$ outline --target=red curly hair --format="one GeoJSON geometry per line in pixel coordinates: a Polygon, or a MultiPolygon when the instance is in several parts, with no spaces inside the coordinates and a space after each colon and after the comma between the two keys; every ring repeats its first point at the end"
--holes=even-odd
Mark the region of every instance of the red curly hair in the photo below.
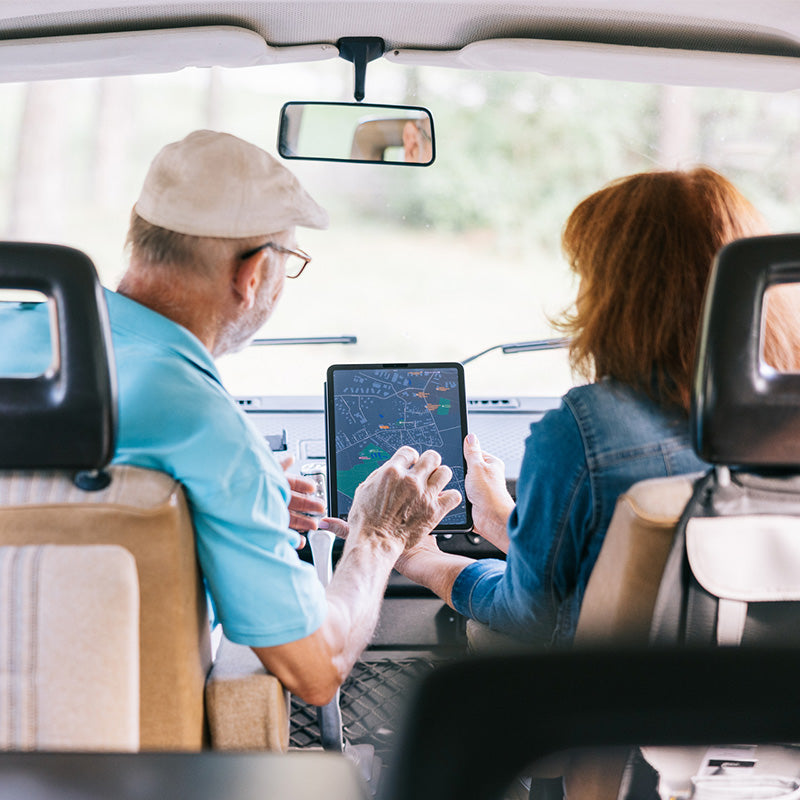
{"type": "Polygon", "coordinates": [[[641,389],[665,406],[677,404],[688,411],[697,333],[705,289],[714,256],[722,246],[736,239],[766,233],[766,225],[760,214],[728,180],[710,168],[700,167],[687,171],[658,171],[636,174],[615,181],[582,201],[569,216],[562,234],[562,248],[571,267],[581,280],[575,306],[556,325],[571,338],[570,358],[574,371],[588,379],[598,380],[608,376],[641,389]]]}

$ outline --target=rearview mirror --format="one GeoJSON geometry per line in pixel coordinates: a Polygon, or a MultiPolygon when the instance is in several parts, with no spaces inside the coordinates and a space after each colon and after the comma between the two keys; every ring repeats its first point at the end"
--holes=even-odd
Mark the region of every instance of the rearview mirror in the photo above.
{"type": "Polygon", "coordinates": [[[434,162],[435,154],[434,129],[431,113],[423,107],[345,103],[288,102],[281,109],[278,140],[278,152],[283,158],[313,160],[395,164],[426,166],[434,162]]]}

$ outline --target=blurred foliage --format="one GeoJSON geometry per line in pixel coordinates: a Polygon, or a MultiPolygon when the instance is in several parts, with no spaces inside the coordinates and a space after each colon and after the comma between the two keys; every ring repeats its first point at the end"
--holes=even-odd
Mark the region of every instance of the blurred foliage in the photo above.
{"type": "MultiPolygon", "coordinates": [[[[500,241],[519,247],[534,240],[549,247],[575,202],[616,177],[647,169],[707,164],[727,174],[763,211],[777,228],[793,227],[800,184],[800,97],[797,93],[773,94],[713,89],[676,89],[654,85],[555,78],[531,74],[452,71],[445,81],[440,70],[409,70],[407,100],[429,106],[435,116],[438,160],[422,177],[402,168],[380,182],[394,212],[399,211],[407,225],[457,231],[479,228],[491,229],[500,241]]],[[[387,204],[354,193],[360,213],[382,218],[387,204]]]]}
{"type": "MultiPolygon", "coordinates": [[[[388,63],[370,65],[369,100],[375,102],[403,101],[430,107],[435,119],[438,153],[432,168],[386,167],[370,174],[353,167],[347,176],[319,165],[316,174],[336,185],[342,210],[383,223],[453,232],[489,230],[501,248],[516,250],[538,244],[552,251],[564,220],[577,201],[615,177],[645,169],[707,163],[729,176],[761,208],[778,230],[794,226],[794,212],[800,192],[800,94],[772,94],[712,89],[675,89],[653,85],[559,78],[527,73],[421,68],[400,69],[388,63]]],[[[66,204],[84,216],[104,215],[111,209],[92,175],[103,136],[120,138],[119,157],[131,165],[117,178],[120,193],[134,198],[146,163],[162,144],[212,121],[273,151],[278,107],[288,99],[346,99],[351,66],[341,61],[258,70],[188,71],[176,75],[56,82],[59,104],[49,119],[61,132],[69,156],[48,180],[62,183],[66,204]],[[105,102],[124,93],[126,101],[115,110],[116,129],[100,130],[96,124],[105,102]],[[209,91],[215,76],[217,92],[209,91]]],[[[19,143],[34,134],[23,129],[24,85],[2,85],[0,95],[5,110],[0,127],[6,146],[0,165],[0,228],[7,227],[19,143]]]]}
{"type": "MultiPolygon", "coordinates": [[[[228,381],[235,392],[317,392],[330,360],[390,360],[460,359],[494,344],[550,336],[548,317],[568,305],[576,287],[559,254],[560,230],[574,204],[612,179],[635,171],[705,163],[723,172],[760,208],[775,231],[796,230],[800,182],[800,92],[776,94],[570,79],[522,73],[400,67],[382,60],[369,64],[367,102],[423,105],[435,115],[437,161],[429,168],[292,161],[290,167],[331,214],[330,231],[298,231],[299,244],[315,256],[301,282],[288,287],[265,336],[357,333],[360,344],[341,353],[326,349],[254,348],[231,358],[228,381]]],[[[340,60],[233,70],[186,70],[175,74],[56,82],[35,91],[23,84],[0,84],[0,235],[70,244],[89,252],[107,286],[114,286],[124,264],[122,249],[129,213],[152,157],[164,145],[201,126],[229,131],[274,152],[279,107],[288,100],[349,100],[352,96],[353,64],[340,60]],[[38,94],[38,119],[31,112],[38,94]]],[[[469,366],[473,393],[559,394],[569,383],[564,361],[558,369],[542,355],[503,357],[494,353],[469,366]]]]}
{"type": "Polygon", "coordinates": [[[453,102],[453,94],[426,87],[419,91],[428,99],[436,120],[440,170],[431,170],[419,180],[422,191],[410,196],[404,212],[409,223],[453,230],[489,227],[503,239],[520,237],[551,241],[578,195],[588,193],[607,181],[609,176],[649,167],[648,161],[631,149],[631,143],[651,139],[656,120],[653,111],[654,87],[635,86],[626,92],[626,113],[609,113],[609,90],[605,85],[590,81],[567,83],[534,76],[521,76],[505,73],[478,74],[461,88],[480,101],[453,102]]]}

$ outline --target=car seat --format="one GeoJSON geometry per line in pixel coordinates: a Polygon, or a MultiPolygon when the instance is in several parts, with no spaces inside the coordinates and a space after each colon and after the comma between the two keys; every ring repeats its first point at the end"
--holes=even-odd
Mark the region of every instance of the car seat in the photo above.
{"type": "MultiPolygon", "coordinates": [[[[584,595],[574,642],[575,648],[614,647],[633,645],[691,643],[721,644],[778,643],[794,640],[800,588],[800,536],[792,536],[800,527],[800,485],[796,476],[800,462],[800,375],[779,373],[762,363],[763,307],[765,290],[777,284],[800,281],[800,235],[781,235],[739,240],[722,249],[715,261],[707,291],[696,358],[690,423],[695,452],[715,467],[707,473],[641,481],[620,496],[584,595]]],[[[575,769],[595,769],[599,780],[592,792],[595,797],[615,797],[624,764],[596,766],[583,760],[575,769]]]]}
{"type": "MultiPolygon", "coordinates": [[[[501,800],[517,775],[527,772],[532,761],[572,748],[618,747],[633,742],[661,746],[713,741],[721,743],[799,741],[800,719],[795,711],[800,695],[797,672],[800,667],[800,652],[796,649],[668,648],[588,647],[569,651],[531,652],[482,655],[443,665],[427,675],[413,697],[404,723],[383,800],[501,800]]],[[[775,797],[767,793],[741,793],[712,795],[716,797],[775,797]]],[[[786,759],[800,774],[800,757],[792,750],[786,759]]]]}
{"type": "Polygon", "coordinates": [[[116,545],[40,546],[0,547],[0,750],[95,751],[135,751],[139,749],[139,598],[135,561],[129,552],[116,545]]]}
{"type": "MultiPolygon", "coordinates": [[[[696,359],[690,423],[694,448],[699,456],[715,466],[705,474],[641,482],[621,496],[584,596],[575,642],[577,647],[595,644],[730,645],[798,644],[797,621],[800,586],[800,375],[779,373],[763,362],[764,295],[771,286],[800,281],[800,235],[782,235],[739,240],[722,249],[715,261],[707,291],[696,359]]],[[[647,752],[648,760],[659,766],[660,753],[647,752]]]]}
{"type": "Polygon", "coordinates": [[[716,467],[695,484],[692,498],[684,510],[661,582],[655,606],[651,637],[653,643],[744,645],[769,643],[800,644],[798,625],[800,590],[800,374],[778,372],[763,361],[764,302],[766,290],[781,284],[800,282],[800,235],[784,235],[740,240],[726,247],[718,256],[708,289],[697,358],[691,419],[695,452],[716,467]]]}
{"type": "Polygon", "coordinates": [[[686,476],[642,482],[621,496],[585,594],[575,643],[600,640],[701,644],[740,644],[794,641],[800,582],[800,374],[779,373],[762,362],[764,293],[774,285],[800,281],[800,235],[780,235],[739,240],[723,248],[716,259],[706,296],[695,368],[690,425],[695,452],[715,467],[702,476],[686,476]]]}
{"type": "MultiPolygon", "coordinates": [[[[42,244],[0,243],[0,288],[35,290],[49,298],[54,363],[37,377],[0,377],[0,546],[65,545],[119,545],[135,558],[141,604],[138,632],[140,667],[140,748],[147,750],[198,750],[210,743],[203,698],[211,657],[207,603],[195,552],[193,527],[182,487],[165,473],[135,467],[107,466],[113,455],[116,416],[115,373],[110,331],[103,292],[90,259],[75,249],[42,244]]],[[[287,695],[275,677],[253,668],[254,654],[247,649],[243,665],[220,666],[219,675],[209,687],[209,704],[221,702],[209,716],[215,746],[284,749],[288,746],[287,695]],[[223,708],[237,707],[230,695],[243,685],[231,678],[243,674],[247,708],[263,711],[257,723],[245,717],[234,736],[223,708]],[[263,716],[265,706],[272,711],[271,721],[263,716]]],[[[240,657],[242,652],[233,644],[224,651],[240,657]]]]}

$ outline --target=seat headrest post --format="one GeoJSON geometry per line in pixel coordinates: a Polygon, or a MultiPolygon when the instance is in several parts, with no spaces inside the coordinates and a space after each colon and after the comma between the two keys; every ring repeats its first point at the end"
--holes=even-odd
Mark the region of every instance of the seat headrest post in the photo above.
{"type": "Polygon", "coordinates": [[[73,479],[74,484],[79,488],[87,492],[101,491],[111,485],[112,479],[110,472],[103,469],[98,470],[82,470],[76,473],[73,479]]]}

